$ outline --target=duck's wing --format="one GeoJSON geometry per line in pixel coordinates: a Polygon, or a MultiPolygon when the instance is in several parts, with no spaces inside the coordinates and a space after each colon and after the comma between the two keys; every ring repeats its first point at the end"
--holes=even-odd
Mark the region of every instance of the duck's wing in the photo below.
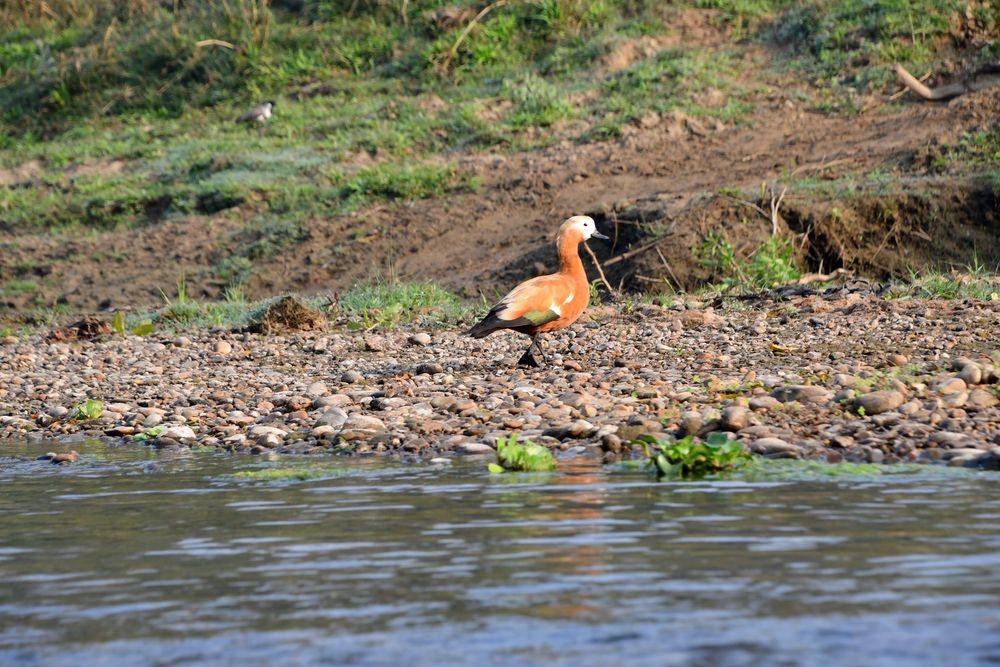
{"type": "Polygon", "coordinates": [[[555,274],[533,278],[520,284],[494,305],[484,319],[470,329],[468,333],[474,337],[480,338],[500,329],[528,329],[538,327],[562,317],[562,307],[573,299],[573,283],[561,275],[555,274]]]}

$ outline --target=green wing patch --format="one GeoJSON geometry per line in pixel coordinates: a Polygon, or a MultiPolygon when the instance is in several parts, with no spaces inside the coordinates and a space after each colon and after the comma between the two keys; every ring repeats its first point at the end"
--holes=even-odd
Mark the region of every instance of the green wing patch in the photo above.
{"type": "Polygon", "coordinates": [[[535,326],[540,326],[544,324],[558,319],[559,314],[549,309],[544,310],[532,310],[523,314],[522,317],[528,320],[535,326]]]}

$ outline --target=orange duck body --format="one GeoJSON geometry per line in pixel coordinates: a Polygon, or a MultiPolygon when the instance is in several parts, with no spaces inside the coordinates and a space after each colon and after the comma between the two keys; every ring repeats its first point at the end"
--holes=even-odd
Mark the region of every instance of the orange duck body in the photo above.
{"type": "Polygon", "coordinates": [[[592,237],[606,239],[607,237],[597,232],[593,219],[587,216],[574,216],[565,221],[560,227],[557,240],[560,267],[557,273],[537,277],[523,282],[512,290],[491,309],[484,319],[470,329],[468,333],[474,337],[481,338],[503,329],[509,329],[531,336],[532,341],[518,364],[538,366],[531,352],[536,347],[541,355],[538,334],[566,328],[578,319],[589,303],[590,288],[578,249],[580,244],[592,237]]]}

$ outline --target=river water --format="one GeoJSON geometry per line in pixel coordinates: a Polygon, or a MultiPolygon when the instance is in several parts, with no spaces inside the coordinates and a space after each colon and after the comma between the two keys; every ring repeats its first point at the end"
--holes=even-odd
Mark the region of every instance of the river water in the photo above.
{"type": "Polygon", "coordinates": [[[310,461],[329,472],[319,479],[288,481],[232,477],[301,461],[269,462],[204,454],[166,458],[139,447],[75,446],[84,454],[78,464],[59,466],[33,461],[44,445],[0,444],[0,664],[87,667],[103,665],[387,665],[748,666],[765,665],[965,665],[1000,664],[1000,476],[926,467],[915,473],[829,477],[805,471],[774,479],[764,476],[724,481],[658,483],[642,474],[603,469],[592,462],[563,462],[557,474],[489,476],[482,461],[446,466],[310,461]]]}

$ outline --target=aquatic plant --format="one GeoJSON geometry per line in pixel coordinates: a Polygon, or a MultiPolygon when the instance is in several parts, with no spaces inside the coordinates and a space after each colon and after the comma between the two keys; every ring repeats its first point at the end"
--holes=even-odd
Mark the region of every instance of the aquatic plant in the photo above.
{"type": "Polygon", "coordinates": [[[498,463],[490,463],[488,467],[491,473],[498,474],[507,471],[534,472],[543,472],[555,470],[556,466],[554,458],[547,448],[530,440],[526,440],[522,443],[518,442],[518,436],[516,432],[505,438],[501,437],[497,439],[497,453],[498,463]]]}
{"type": "Polygon", "coordinates": [[[71,412],[72,419],[80,421],[98,419],[103,413],[103,403],[98,400],[90,399],[85,402],[75,406],[71,412]]]}
{"type": "Polygon", "coordinates": [[[661,478],[665,477],[673,479],[698,478],[710,474],[732,471],[743,466],[752,459],[752,455],[746,452],[739,441],[731,440],[724,433],[713,433],[703,442],[691,436],[678,440],[670,438],[658,439],[650,435],[642,435],[633,440],[633,444],[643,447],[647,457],[647,468],[661,478]]]}
{"type": "Polygon", "coordinates": [[[145,431],[134,436],[133,441],[141,442],[155,439],[167,429],[167,425],[158,425],[148,429],[145,431]]]}
{"type": "Polygon", "coordinates": [[[245,470],[234,473],[228,478],[239,480],[262,481],[305,481],[313,479],[335,477],[345,473],[344,469],[325,466],[316,466],[312,467],[269,467],[251,470],[245,470]]]}

